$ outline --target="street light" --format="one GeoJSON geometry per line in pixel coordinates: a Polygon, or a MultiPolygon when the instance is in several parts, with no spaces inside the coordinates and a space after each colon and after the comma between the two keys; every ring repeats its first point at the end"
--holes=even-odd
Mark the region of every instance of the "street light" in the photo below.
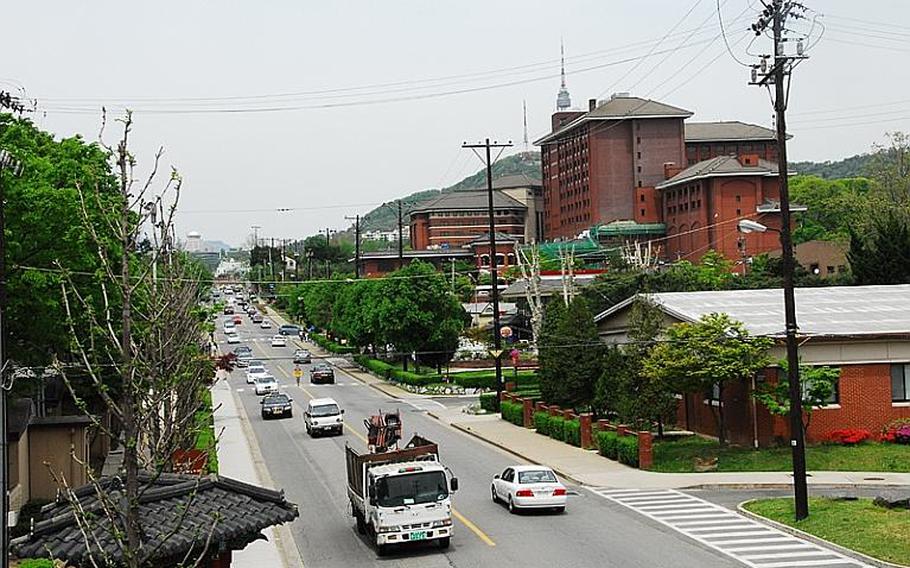
{"type": "Polygon", "coordinates": [[[802,417],[802,394],[799,373],[798,347],[796,334],[798,329],[796,315],[794,277],[794,264],[792,247],[785,246],[785,231],[789,239],[789,228],[786,224],[779,230],[749,219],[743,219],[738,222],[738,229],[744,233],[763,233],[769,231],[780,233],[783,255],[783,284],[787,358],[789,390],[791,442],[795,500],[798,520],[805,518],[808,514],[806,460],[804,431],[802,417]]]}

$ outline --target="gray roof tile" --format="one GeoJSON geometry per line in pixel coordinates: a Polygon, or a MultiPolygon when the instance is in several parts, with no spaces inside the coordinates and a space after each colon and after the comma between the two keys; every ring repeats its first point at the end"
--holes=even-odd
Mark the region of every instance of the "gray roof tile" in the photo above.
{"type": "MultiPolygon", "coordinates": [[[[422,204],[410,213],[420,212],[457,210],[486,210],[488,206],[488,196],[486,190],[466,190],[448,192],[422,204]]],[[[493,197],[494,209],[515,209],[526,210],[525,205],[500,191],[493,191],[493,197]]]]}
{"type": "Polygon", "coordinates": [[[720,121],[716,122],[686,122],[685,127],[685,142],[762,141],[771,141],[776,140],[776,132],[772,129],[739,121],[720,121]]]}
{"type": "Polygon", "coordinates": [[[778,164],[759,158],[757,166],[746,166],[735,156],[718,156],[713,158],[699,162],[685,169],[675,176],[657,185],[656,189],[661,189],[682,183],[704,178],[735,175],[745,175],[774,176],[778,175],[778,164]]]}

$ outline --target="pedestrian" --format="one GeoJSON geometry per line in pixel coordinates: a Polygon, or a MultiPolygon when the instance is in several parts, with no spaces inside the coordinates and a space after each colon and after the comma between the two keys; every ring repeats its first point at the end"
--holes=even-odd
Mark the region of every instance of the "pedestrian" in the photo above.
{"type": "Polygon", "coordinates": [[[293,370],[293,374],[295,377],[297,386],[300,387],[300,382],[302,374],[302,371],[299,366],[295,365],[294,372],[293,370]]]}

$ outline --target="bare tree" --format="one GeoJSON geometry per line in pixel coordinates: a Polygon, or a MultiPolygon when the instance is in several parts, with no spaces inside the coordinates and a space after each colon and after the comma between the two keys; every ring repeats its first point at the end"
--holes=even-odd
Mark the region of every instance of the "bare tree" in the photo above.
{"type": "MultiPolygon", "coordinates": [[[[203,285],[193,264],[175,247],[174,217],[183,181],[175,169],[154,197],[162,149],[156,153],[151,172],[141,184],[134,175],[135,159],[128,147],[133,119],[129,111],[121,121],[124,129],[116,148],[104,145],[104,125],[99,138],[109,154],[117,179],[116,209],[97,227],[89,212],[109,206],[110,196],[104,196],[98,188],[78,187],[82,212],[103,272],[90,289],[69,276],[61,289],[79,365],[72,366],[57,364],[72,397],[93,418],[95,425],[123,449],[122,486],[116,489],[117,499],[111,498],[109,484],[101,483],[89,467],[90,478],[113,536],[128,568],[143,566],[154,551],[154,544],[145,542],[139,507],[141,495],[140,472],[147,471],[154,475],[173,470],[176,451],[192,448],[201,425],[197,417],[213,372],[208,350],[207,315],[198,308],[203,285]],[[72,377],[82,375],[101,402],[100,409],[92,409],[78,393],[72,377]],[[94,332],[83,337],[76,333],[76,317],[87,318],[94,332]],[[98,410],[111,416],[111,425],[99,415],[98,410]],[[143,241],[145,231],[150,229],[151,237],[143,241]]],[[[107,565],[106,553],[93,546],[92,518],[79,519],[95,565],[107,565]]],[[[80,508],[73,506],[74,515],[81,517],[80,508]]]]}

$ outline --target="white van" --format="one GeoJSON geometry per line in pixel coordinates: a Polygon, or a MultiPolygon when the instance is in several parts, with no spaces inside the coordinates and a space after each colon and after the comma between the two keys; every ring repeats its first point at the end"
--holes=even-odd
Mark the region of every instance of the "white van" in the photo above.
{"type": "Polygon", "coordinates": [[[304,413],[304,420],[307,433],[312,437],[321,433],[332,433],[338,435],[343,434],[343,418],[344,410],[340,408],[338,404],[334,399],[328,398],[310,399],[304,413]]]}

